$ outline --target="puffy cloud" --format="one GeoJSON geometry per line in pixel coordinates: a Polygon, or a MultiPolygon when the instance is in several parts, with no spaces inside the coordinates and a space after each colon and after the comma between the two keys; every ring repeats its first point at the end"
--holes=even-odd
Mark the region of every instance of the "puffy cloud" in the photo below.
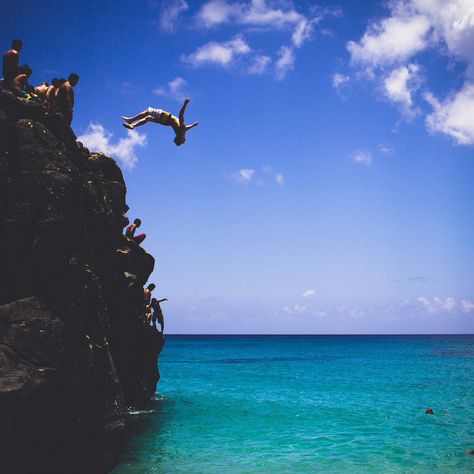
{"type": "Polygon", "coordinates": [[[464,298],[461,302],[462,309],[464,313],[469,313],[474,312],[474,302],[473,302],[469,300],[464,300],[464,298]]]}
{"type": "Polygon", "coordinates": [[[359,151],[355,152],[352,158],[353,161],[367,166],[371,164],[372,160],[372,155],[370,152],[364,151],[359,151]]]}
{"type": "Polygon", "coordinates": [[[279,53],[279,57],[275,64],[275,70],[276,78],[279,80],[283,79],[286,75],[288,71],[293,70],[294,66],[295,60],[294,50],[292,48],[285,46],[281,46],[279,53]]]}
{"type": "Polygon", "coordinates": [[[463,88],[452,97],[447,99],[442,103],[431,93],[425,94],[425,98],[433,106],[433,112],[426,117],[426,123],[430,131],[435,132],[442,132],[452,137],[458,144],[465,145],[474,145],[474,82],[470,83],[466,83],[463,88]]]}
{"type": "Polygon", "coordinates": [[[314,289],[310,289],[306,291],[302,294],[303,299],[304,298],[309,298],[315,295],[316,291],[314,289]]]}
{"type": "Polygon", "coordinates": [[[167,0],[164,2],[160,17],[159,23],[162,30],[170,33],[174,32],[176,27],[176,23],[178,19],[181,14],[189,9],[188,3],[184,0],[167,0]]]}
{"type": "Polygon", "coordinates": [[[252,62],[248,68],[247,72],[252,75],[261,75],[267,72],[269,66],[272,60],[269,56],[262,55],[258,55],[253,58],[252,62]]]}
{"type": "Polygon", "coordinates": [[[434,314],[442,312],[452,312],[456,308],[457,304],[456,300],[452,297],[448,297],[444,300],[437,297],[435,297],[431,300],[423,296],[418,297],[418,301],[424,309],[430,313],[434,314]]]}
{"type": "Polygon", "coordinates": [[[407,66],[401,66],[394,70],[385,78],[384,82],[385,94],[388,99],[400,105],[404,114],[410,118],[416,114],[416,110],[414,108],[412,96],[413,91],[418,87],[419,81],[419,73],[420,67],[416,64],[410,64],[407,66]]]}
{"type": "Polygon", "coordinates": [[[258,186],[264,186],[267,182],[267,180],[271,179],[275,181],[278,185],[283,186],[284,182],[284,178],[283,174],[279,173],[274,173],[270,166],[263,166],[260,171],[250,168],[244,168],[230,176],[231,181],[243,184],[247,184],[251,182],[258,186]]]}
{"type": "Polygon", "coordinates": [[[197,16],[198,22],[208,28],[223,24],[232,22],[241,25],[271,29],[293,28],[292,39],[294,46],[299,47],[310,38],[313,28],[314,23],[319,22],[322,16],[316,16],[312,18],[307,17],[295,10],[291,4],[284,5],[282,2],[279,7],[269,5],[266,0],[254,0],[244,3],[233,3],[222,0],[211,0],[204,4],[197,16]]]}
{"type": "Polygon", "coordinates": [[[413,15],[405,14],[402,16],[394,16],[384,19],[377,23],[372,23],[359,42],[349,41],[347,47],[351,55],[351,58],[354,63],[360,63],[372,66],[384,65],[388,63],[403,61],[409,58],[426,47],[428,45],[426,36],[430,28],[430,23],[426,17],[422,15],[413,15]]]}
{"type": "Polygon", "coordinates": [[[188,95],[185,91],[187,84],[186,80],[180,77],[176,77],[176,78],[169,82],[168,81],[167,87],[158,87],[153,90],[153,93],[158,96],[167,97],[180,101],[184,100],[188,95]]]}
{"type": "Polygon", "coordinates": [[[141,147],[145,146],[147,142],[147,138],[145,134],[141,134],[133,130],[127,130],[127,138],[120,138],[116,144],[112,144],[111,141],[113,134],[109,132],[99,123],[90,123],[85,133],[77,138],[86,146],[93,151],[101,152],[114,158],[120,161],[125,168],[132,169],[138,160],[135,151],[136,147],[141,147]]]}
{"type": "Polygon", "coordinates": [[[284,174],[278,173],[275,175],[275,179],[276,183],[283,187],[285,180],[285,179],[283,175],[284,174]]]}
{"type": "Polygon", "coordinates": [[[232,63],[236,56],[248,54],[251,50],[249,46],[241,36],[237,36],[229,41],[220,43],[218,42],[212,41],[200,47],[193,53],[187,56],[182,56],[182,60],[196,67],[197,67],[203,64],[213,64],[221,66],[228,66],[232,63]]]}
{"type": "Polygon", "coordinates": [[[335,73],[332,78],[332,85],[335,90],[338,91],[346,84],[349,82],[350,78],[348,75],[344,75],[340,73],[335,73]]]}
{"type": "Polygon", "coordinates": [[[429,48],[466,65],[464,86],[458,91],[453,93],[442,103],[430,93],[425,93],[425,98],[433,107],[434,111],[426,117],[426,124],[429,130],[444,133],[453,138],[460,145],[474,145],[474,137],[472,118],[474,107],[473,91],[474,67],[474,5],[471,0],[394,0],[389,3],[389,15],[384,18],[370,22],[365,32],[359,41],[351,41],[347,43],[347,48],[351,55],[351,64],[359,66],[373,79],[381,82],[385,96],[399,104],[406,117],[411,118],[418,110],[414,105],[413,92],[419,84],[417,80],[418,69],[412,69],[417,65],[407,63],[412,57],[429,48]]]}
{"type": "Polygon", "coordinates": [[[233,174],[231,177],[232,180],[238,183],[245,184],[247,184],[251,182],[255,174],[255,170],[253,169],[244,168],[233,174]]]}

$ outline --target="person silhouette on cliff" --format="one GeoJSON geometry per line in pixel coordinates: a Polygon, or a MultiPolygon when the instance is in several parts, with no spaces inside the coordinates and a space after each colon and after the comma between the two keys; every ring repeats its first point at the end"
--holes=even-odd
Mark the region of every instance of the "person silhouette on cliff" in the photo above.
{"type": "Polygon", "coordinates": [[[141,226],[141,220],[137,218],[137,219],[134,220],[134,223],[127,227],[125,235],[129,238],[132,239],[139,244],[141,244],[144,240],[146,238],[146,234],[143,233],[135,236],[135,233],[137,229],[141,226]]]}
{"type": "Polygon", "coordinates": [[[11,45],[11,49],[6,52],[3,56],[3,81],[4,79],[3,87],[6,89],[10,89],[16,76],[19,74],[19,69],[20,53],[22,49],[23,45],[21,40],[13,40],[11,45]]]}
{"type": "Polygon", "coordinates": [[[157,320],[160,325],[161,329],[161,334],[163,334],[164,330],[164,318],[162,310],[160,306],[160,303],[168,300],[169,299],[165,298],[158,300],[156,298],[152,298],[151,301],[150,305],[153,310],[152,322],[152,326],[153,324],[157,330],[156,322],[157,320]]]}
{"type": "Polygon", "coordinates": [[[186,140],[185,136],[187,131],[199,125],[199,122],[195,122],[191,125],[186,125],[184,119],[184,115],[186,108],[190,101],[190,99],[186,98],[177,117],[168,112],[161,109],[156,109],[149,107],[145,110],[132,117],[121,117],[126,123],[121,124],[126,128],[132,130],[149,122],[157,123],[166,126],[171,126],[175,133],[174,143],[178,146],[184,144],[186,140]]]}
{"type": "Polygon", "coordinates": [[[145,306],[150,304],[150,303],[152,292],[156,287],[157,286],[153,283],[152,283],[147,286],[148,287],[144,290],[144,294],[145,306]]]}
{"type": "Polygon", "coordinates": [[[77,84],[79,80],[79,76],[75,73],[69,74],[68,80],[63,83],[58,89],[55,98],[55,104],[56,112],[59,112],[63,114],[69,126],[72,122],[73,117],[74,101],[74,91],[73,89],[77,84]]]}

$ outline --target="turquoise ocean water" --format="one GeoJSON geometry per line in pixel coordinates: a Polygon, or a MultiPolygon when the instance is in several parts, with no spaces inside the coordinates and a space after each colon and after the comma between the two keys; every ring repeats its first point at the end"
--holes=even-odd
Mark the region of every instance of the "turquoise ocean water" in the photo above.
{"type": "Polygon", "coordinates": [[[168,336],[160,361],[161,378],[156,396],[149,410],[131,414],[131,434],[121,464],[113,471],[117,474],[150,473],[429,473],[474,472],[474,455],[467,453],[474,448],[474,336],[288,336],[284,337],[168,336]],[[427,407],[434,409],[434,415],[424,415],[427,407]]]}

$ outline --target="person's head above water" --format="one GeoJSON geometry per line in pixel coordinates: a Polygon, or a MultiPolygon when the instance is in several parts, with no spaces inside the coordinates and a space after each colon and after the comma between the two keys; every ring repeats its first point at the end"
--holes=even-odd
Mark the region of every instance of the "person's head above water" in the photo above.
{"type": "Polygon", "coordinates": [[[174,139],[174,144],[175,142],[176,146],[179,146],[185,143],[186,141],[187,140],[183,137],[179,137],[177,135],[174,139]]]}
{"type": "Polygon", "coordinates": [[[142,221],[138,218],[134,220],[134,225],[135,223],[136,227],[140,227],[142,222],[140,222],[142,221]]]}
{"type": "Polygon", "coordinates": [[[147,288],[148,290],[153,291],[156,287],[157,286],[153,283],[152,283],[148,285],[147,288]]]}
{"type": "Polygon", "coordinates": [[[13,40],[11,44],[11,48],[19,52],[23,49],[22,48],[23,44],[21,40],[16,39],[14,40],[13,40]]]}
{"type": "Polygon", "coordinates": [[[68,78],[69,83],[73,86],[77,85],[77,84],[79,80],[79,75],[75,73],[71,73],[68,78]]]}

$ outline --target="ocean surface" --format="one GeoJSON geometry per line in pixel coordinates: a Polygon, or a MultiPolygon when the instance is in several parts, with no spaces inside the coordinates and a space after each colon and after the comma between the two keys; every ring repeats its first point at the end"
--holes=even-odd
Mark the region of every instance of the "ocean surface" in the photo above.
{"type": "Polygon", "coordinates": [[[474,455],[468,453],[474,449],[474,336],[168,336],[160,360],[161,378],[156,396],[148,410],[131,413],[131,432],[121,464],[114,470],[114,474],[157,473],[441,473],[474,473],[474,455]],[[432,407],[434,415],[425,415],[426,407],[432,407]]]}

